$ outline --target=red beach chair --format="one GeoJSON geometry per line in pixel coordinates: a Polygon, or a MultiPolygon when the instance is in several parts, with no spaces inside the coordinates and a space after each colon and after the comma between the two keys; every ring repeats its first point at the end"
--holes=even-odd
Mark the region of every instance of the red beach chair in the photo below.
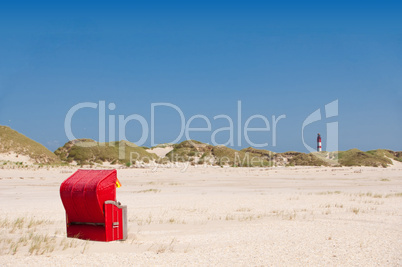
{"type": "Polygon", "coordinates": [[[127,237],[127,207],[122,205],[116,201],[116,187],[120,185],[117,176],[116,170],[78,170],[61,184],[60,189],[60,194],[62,202],[66,211],[67,237],[73,237],[86,240],[103,241],[125,240],[127,237]]]}

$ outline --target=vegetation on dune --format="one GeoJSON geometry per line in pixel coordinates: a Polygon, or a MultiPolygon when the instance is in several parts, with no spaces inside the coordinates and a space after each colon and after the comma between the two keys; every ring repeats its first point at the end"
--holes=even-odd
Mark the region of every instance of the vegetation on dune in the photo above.
{"type": "Polygon", "coordinates": [[[329,166],[330,164],[326,161],[323,159],[323,155],[314,153],[304,154],[306,153],[293,152],[289,153],[288,152],[284,153],[278,154],[287,157],[288,161],[288,165],[293,166],[329,166]]]}
{"type": "Polygon", "coordinates": [[[261,156],[261,154],[245,151],[239,151],[223,146],[216,146],[212,148],[212,153],[217,160],[217,165],[226,165],[238,167],[255,167],[272,166],[272,163],[267,155],[261,156]]]}
{"type": "Polygon", "coordinates": [[[191,159],[194,160],[194,158],[200,158],[204,159],[208,158],[211,154],[211,149],[212,151],[213,146],[198,141],[192,140],[187,140],[177,144],[173,145],[173,150],[169,152],[166,156],[170,161],[174,162],[176,161],[181,162],[190,161],[191,159]]]}
{"type": "Polygon", "coordinates": [[[218,146],[213,146],[193,140],[188,140],[174,146],[174,149],[166,156],[169,160],[174,162],[179,161],[189,161],[201,164],[205,163],[209,163],[217,165],[240,166],[248,167],[257,166],[271,166],[275,165],[290,166],[332,166],[336,165],[345,166],[381,166],[385,167],[389,164],[393,164],[389,158],[401,161],[402,152],[395,152],[388,150],[376,150],[365,152],[355,149],[346,151],[332,152],[316,152],[307,154],[299,152],[292,151],[281,153],[275,153],[267,150],[257,149],[251,147],[243,149],[240,151],[220,145],[218,146]]]}
{"type": "Polygon", "coordinates": [[[235,150],[221,145],[217,146],[214,146],[193,140],[189,140],[179,143],[181,144],[174,145],[174,149],[167,154],[166,158],[173,162],[180,162],[189,161],[195,164],[204,164],[204,163],[222,166],[270,166],[272,165],[268,157],[262,157],[258,154],[242,151],[235,150]]]}
{"type": "Polygon", "coordinates": [[[339,151],[338,156],[339,164],[343,166],[370,166],[377,167],[381,166],[386,168],[388,164],[392,164],[392,161],[383,154],[382,156],[380,152],[368,151],[370,152],[364,152],[357,149],[353,149],[345,151],[339,151]]]}
{"type": "Polygon", "coordinates": [[[376,150],[372,150],[365,152],[367,153],[376,156],[380,157],[384,157],[384,156],[395,160],[398,161],[402,162],[402,151],[399,151],[395,152],[391,150],[382,149],[378,149],[376,150]]]}
{"type": "Polygon", "coordinates": [[[260,149],[256,149],[252,147],[250,147],[240,150],[243,152],[250,153],[255,155],[259,155],[259,156],[267,158],[269,160],[273,160],[276,153],[271,151],[260,149]]]}
{"type": "Polygon", "coordinates": [[[392,164],[392,161],[388,158],[392,158],[399,160],[397,156],[399,155],[398,152],[389,151],[385,150],[376,150],[365,152],[361,151],[357,149],[352,149],[347,151],[325,152],[316,152],[307,154],[298,152],[291,152],[279,153],[275,155],[277,161],[281,158],[287,160],[287,165],[294,166],[329,166],[333,165],[346,166],[360,166],[387,167],[388,164],[392,164]]]}
{"type": "Polygon", "coordinates": [[[70,162],[76,161],[79,165],[83,165],[97,163],[109,162],[113,164],[121,163],[122,164],[132,163],[136,161],[145,161],[149,162],[151,160],[157,159],[156,155],[152,153],[148,153],[145,149],[127,141],[104,143],[99,143],[90,139],[77,139],[79,140],[74,140],[67,143],[62,147],[58,148],[54,153],[63,161],[70,162]],[[120,152],[123,157],[120,159],[120,152]]]}
{"type": "Polygon", "coordinates": [[[34,162],[39,163],[58,163],[60,162],[59,158],[45,147],[38,143],[10,128],[6,126],[0,126],[0,153],[15,153],[21,155],[29,156],[34,162]]]}

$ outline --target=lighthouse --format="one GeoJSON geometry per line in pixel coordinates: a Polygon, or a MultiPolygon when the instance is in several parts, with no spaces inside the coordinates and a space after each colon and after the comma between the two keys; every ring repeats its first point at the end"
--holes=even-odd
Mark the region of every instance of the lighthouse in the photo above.
{"type": "Polygon", "coordinates": [[[318,152],[322,151],[321,140],[320,132],[319,134],[318,132],[317,139],[317,150],[318,152]]]}

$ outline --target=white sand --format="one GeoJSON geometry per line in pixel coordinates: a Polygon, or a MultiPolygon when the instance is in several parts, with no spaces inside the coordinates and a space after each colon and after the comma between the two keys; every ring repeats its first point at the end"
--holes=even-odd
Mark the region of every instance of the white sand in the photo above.
{"type": "Polygon", "coordinates": [[[28,156],[17,154],[13,152],[8,152],[10,153],[0,153],[0,162],[11,162],[15,163],[17,162],[21,162],[24,164],[31,164],[35,163],[35,160],[32,159],[28,156]]]}
{"type": "Polygon", "coordinates": [[[166,156],[169,152],[173,150],[173,146],[168,146],[163,148],[159,147],[158,147],[151,149],[146,150],[147,152],[156,154],[158,156],[162,158],[166,156]]]}
{"type": "Polygon", "coordinates": [[[184,173],[178,168],[158,168],[155,173],[149,169],[118,169],[118,176],[123,186],[117,190],[118,200],[128,206],[129,240],[106,243],[65,238],[65,214],[59,195],[59,186],[75,169],[63,168],[46,170],[0,169],[0,265],[59,266],[82,265],[106,266],[151,265],[254,265],[285,265],[289,266],[310,265],[364,265],[393,266],[402,265],[402,167],[400,163],[388,168],[355,167],[351,168],[303,167],[262,169],[248,168],[191,167],[184,173]],[[33,242],[48,234],[47,239],[42,241],[39,249],[30,254],[29,249],[35,246],[33,242]],[[25,218],[25,222],[18,224],[16,218],[25,218]],[[36,220],[47,220],[43,224],[36,220]],[[34,219],[29,226],[30,218],[34,219]]]}

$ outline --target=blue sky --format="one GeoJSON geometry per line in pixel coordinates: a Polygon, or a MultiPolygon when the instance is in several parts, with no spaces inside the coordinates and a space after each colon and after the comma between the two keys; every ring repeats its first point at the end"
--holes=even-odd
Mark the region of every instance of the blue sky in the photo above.
{"type": "MultiPolygon", "coordinates": [[[[68,141],[64,126],[66,114],[75,105],[85,102],[115,104],[115,111],[107,110],[106,118],[136,114],[144,118],[150,127],[152,103],[170,103],[180,108],[187,122],[193,115],[204,115],[211,123],[211,131],[191,134],[191,138],[210,143],[213,130],[229,126],[226,120],[213,120],[214,116],[225,114],[234,120],[234,148],[239,149],[248,146],[242,132],[241,146],[238,142],[237,107],[239,100],[242,106],[242,131],[246,119],[255,114],[265,116],[270,124],[270,131],[250,133],[249,139],[258,144],[269,143],[263,148],[275,151],[308,151],[303,144],[301,134],[303,121],[318,108],[323,111],[326,104],[338,99],[338,116],[318,121],[305,128],[305,142],[314,148],[317,132],[322,134],[325,149],[327,122],[338,122],[340,151],[355,148],[366,150],[381,148],[402,150],[400,138],[402,131],[402,31],[401,5],[396,1],[192,1],[101,2],[42,2],[28,3],[18,1],[0,5],[0,125],[7,125],[44,145],[53,151],[68,141]],[[272,116],[287,116],[277,123],[275,147],[273,143],[272,116]]],[[[177,112],[170,108],[162,107],[155,110],[155,142],[160,143],[170,142],[179,136],[181,123],[177,112]]],[[[72,119],[72,130],[76,138],[99,139],[98,122],[98,110],[87,108],[77,112],[72,119]]],[[[142,133],[141,124],[135,120],[127,123],[125,133],[127,139],[134,142],[140,140],[142,133]]],[[[229,132],[222,132],[215,137],[218,142],[225,143],[229,138],[229,132]]],[[[194,119],[191,127],[206,127],[206,121],[194,119]]],[[[263,119],[254,119],[249,127],[264,127],[263,119]]],[[[152,139],[148,135],[144,145],[149,146],[152,139]]]]}

